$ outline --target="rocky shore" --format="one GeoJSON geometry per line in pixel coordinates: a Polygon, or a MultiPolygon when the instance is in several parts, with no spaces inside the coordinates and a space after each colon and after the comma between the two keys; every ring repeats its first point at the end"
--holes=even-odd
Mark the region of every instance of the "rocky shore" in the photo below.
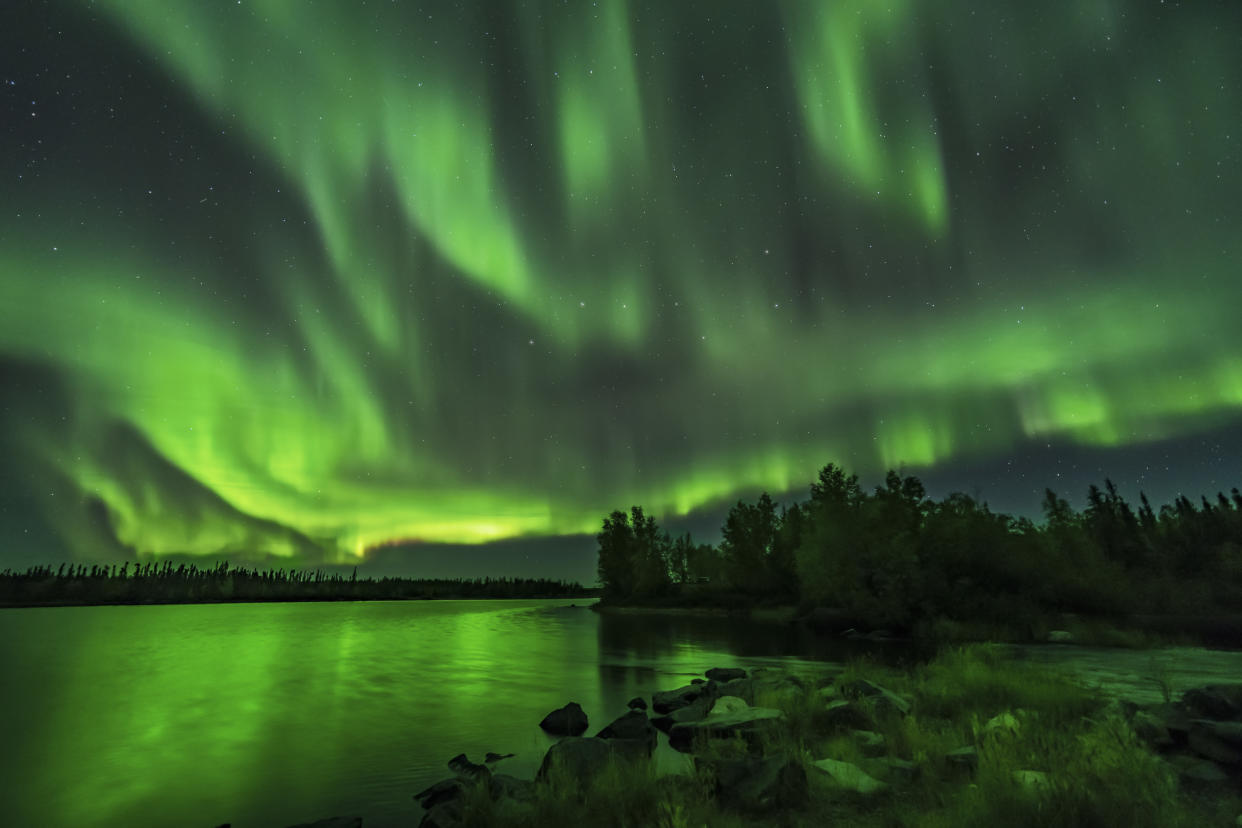
{"type": "MultiPolygon", "coordinates": [[[[1151,788],[1154,780],[1168,780],[1172,797],[1237,799],[1242,778],[1242,684],[1205,686],[1152,706],[1101,700],[1075,726],[1088,755],[1115,737],[1125,750],[1081,766],[1051,743],[1046,758],[1029,749],[1064,728],[1053,722],[1053,710],[1015,707],[984,717],[972,714],[968,725],[947,727],[944,710],[930,694],[935,678],[903,693],[854,669],[810,679],[779,670],[716,667],[685,685],[630,700],[626,710],[590,736],[589,714],[573,701],[548,713],[539,726],[558,739],[547,750],[533,780],[514,777],[497,769],[506,757],[491,753],[478,763],[461,754],[447,761],[448,776],[414,796],[423,809],[421,828],[452,828],[480,824],[539,824],[547,819],[547,802],[587,797],[608,774],[611,784],[660,789],[647,795],[697,799],[698,806],[745,824],[812,824],[820,810],[841,802],[856,815],[883,810],[904,798],[913,801],[934,787],[940,801],[966,800],[982,791],[1015,797],[1013,806],[1052,816],[1083,789],[1098,787],[1098,780],[1067,777],[1071,771],[1086,777],[1118,770],[1148,775],[1134,784],[1151,788]],[[693,773],[658,777],[650,760],[660,740],[693,759],[693,773]],[[920,741],[919,728],[938,736],[920,741]]],[[[297,828],[359,828],[361,819],[335,818],[297,828]]],[[[1064,824],[1088,824],[1090,816],[1064,824]]]]}

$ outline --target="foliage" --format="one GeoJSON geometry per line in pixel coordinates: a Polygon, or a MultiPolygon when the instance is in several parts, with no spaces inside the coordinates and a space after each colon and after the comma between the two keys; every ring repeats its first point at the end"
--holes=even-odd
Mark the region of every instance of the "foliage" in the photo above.
{"type": "Polygon", "coordinates": [[[111,565],[41,566],[18,572],[6,570],[0,574],[0,605],[128,604],[419,599],[454,598],[541,598],[586,596],[589,592],[576,583],[538,579],[505,578],[461,579],[357,578],[356,568],[349,577],[320,570],[251,569],[231,566],[225,561],[209,568],[166,562],[111,565]]]}
{"type": "Polygon", "coordinates": [[[1087,491],[1087,508],[1079,513],[1053,491],[1045,490],[1043,525],[1001,513],[960,492],[932,501],[917,478],[889,472],[883,484],[867,494],[853,475],[830,463],[821,470],[805,502],[780,506],[765,492],[753,503],[739,501],[727,512],[719,548],[695,544],[687,534],[672,542],[639,507],[609,516],[600,534],[600,578],[607,600],[638,602],[692,600],[699,604],[791,604],[839,608],[863,627],[945,632],[985,627],[1015,638],[1038,639],[1048,634],[1048,619],[1065,613],[1111,619],[1152,612],[1194,615],[1242,610],[1242,494],[1236,489],[1196,505],[1183,495],[1157,511],[1143,494],[1135,510],[1108,479],[1087,491]]]}

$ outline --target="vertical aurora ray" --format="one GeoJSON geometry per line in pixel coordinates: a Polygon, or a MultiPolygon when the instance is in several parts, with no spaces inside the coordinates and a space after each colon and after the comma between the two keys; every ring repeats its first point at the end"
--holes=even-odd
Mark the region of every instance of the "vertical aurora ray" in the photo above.
{"type": "Polygon", "coordinates": [[[41,510],[77,554],[222,554],[347,561],[394,540],[472,542],[593,530],[601,513],[635,501],[676,516],[759,489],[797,490],[832,459],[866,473],[1002,456],[1034,441],[1126,449],[1208,431],[1242,417],[1242,282],[1237,273],[1242,74],[1234,59],[1240,11],[1226,4],[1119,12],[1111,2],[1080,4],[1064,17],[1019,4],[961,13],[944,3],[725,3],[705,9],[635,0],[569,7],[552,2],[300,6],[275,0],[231,4],[62,0],[56,25],[32,15],[6,28],[21,62],[8,89],[7,213],[0,223],[0,356],[21,382],[3,400],[21,479],[39,480],[41,510]]]}

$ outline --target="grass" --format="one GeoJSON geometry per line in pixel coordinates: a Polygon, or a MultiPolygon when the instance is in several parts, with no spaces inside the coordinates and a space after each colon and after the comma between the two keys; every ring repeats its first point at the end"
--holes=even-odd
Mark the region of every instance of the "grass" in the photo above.
{"type": "Polygon", "coordinates": [[[1147,630],[1123,627],[1102,619],[1066,618],[1032,612],[1027,614],[1030,619],[1021,624],[980,620],[959,620],[942,617],[928,619],[916,624],[913,634],[915,638],[930,640],[942,646],[978,642],[1044,643],[1048,641],[1048,634],[1055,629],[1070,632],[1074,644],[1085,646],[1112,647],[1131,649],[1149,649],[1172,646],[1199,646],[1204,642],[1190,633],[1160,633],[1147,630]]]}
{"type": "MultiPolygon", "coordinates": [[[[658,777],[648,761],[612,763],[586,790],[577,790],[569,777],[555,772],[528,803],[492,803],[481,790],[467,798],[465,825],[575,825],[676,828],[757,825],[955,826],[1122,826],[1131,827],[1232,825],[1242,806],[1239,795],[1204,798],[1181,792],[1169,766],[1138,739],[1117,708],[1092,692],[1037,665],[1010,660],[1002,646],[976,645],[947,649],[928,663],[904,671],[867,660],[854,661],[832,680],[831,697],[840,697],[853,680],[866,678],[911,701],[911,712],[905,716],[865,699],[856,700],[857,719],[843,722],[826,712],[827,698],[816,685],[756,697],[757,706],[777,706],[786,713],[785,725],[768,734],[758,746],[766,756],[782,751],[804,762],[809,782],[809,800],[802,806],[759,817],[726,811],[715,802],[710,772],[658,777]],[[850,762],[878,778],[890,777],[891,790],[868,797],[839,789],[811,763],[824,757],[850,762]],[[914,761],[920,773],[907,782],[886,773],[882,758],[868,756],[850,731],[863,724],[885,737],[885,756],[914,761]],[[946,760],[946,754],[965,745],[977,748],[978,765],[971,771],[946,760]],[[1014,778],[1017,770],[1042,773],[1039,782],[1027,787],[1014,778]]],[[[740,738],[704,746],[718,757],[737,756],[754,749],[740,738]]]]}

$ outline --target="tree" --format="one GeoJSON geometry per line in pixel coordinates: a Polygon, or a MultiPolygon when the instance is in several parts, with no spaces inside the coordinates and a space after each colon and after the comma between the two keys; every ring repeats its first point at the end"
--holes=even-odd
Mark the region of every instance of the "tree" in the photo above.
{"type": "Polygon", "coordinates": [[[598,574],[604,597],[608,599],[625,599],[630,597],[634,591],[635,582],[633,561],[634,545],[634,533],[625,512],[617,510],[604,519],[601,531],[597,535],[598,549],[598,574]]]}
{"type": "Polygon", "coordinates": [[[773,592],[776,585],[772,554],[777,542],[781,521],[776,512],[775,503],[765,491],[754,506],[738,501],[728,514],[722,532],[721,552],[726,570],[726,576],[735,589],[747,592],[773,592]]]}

